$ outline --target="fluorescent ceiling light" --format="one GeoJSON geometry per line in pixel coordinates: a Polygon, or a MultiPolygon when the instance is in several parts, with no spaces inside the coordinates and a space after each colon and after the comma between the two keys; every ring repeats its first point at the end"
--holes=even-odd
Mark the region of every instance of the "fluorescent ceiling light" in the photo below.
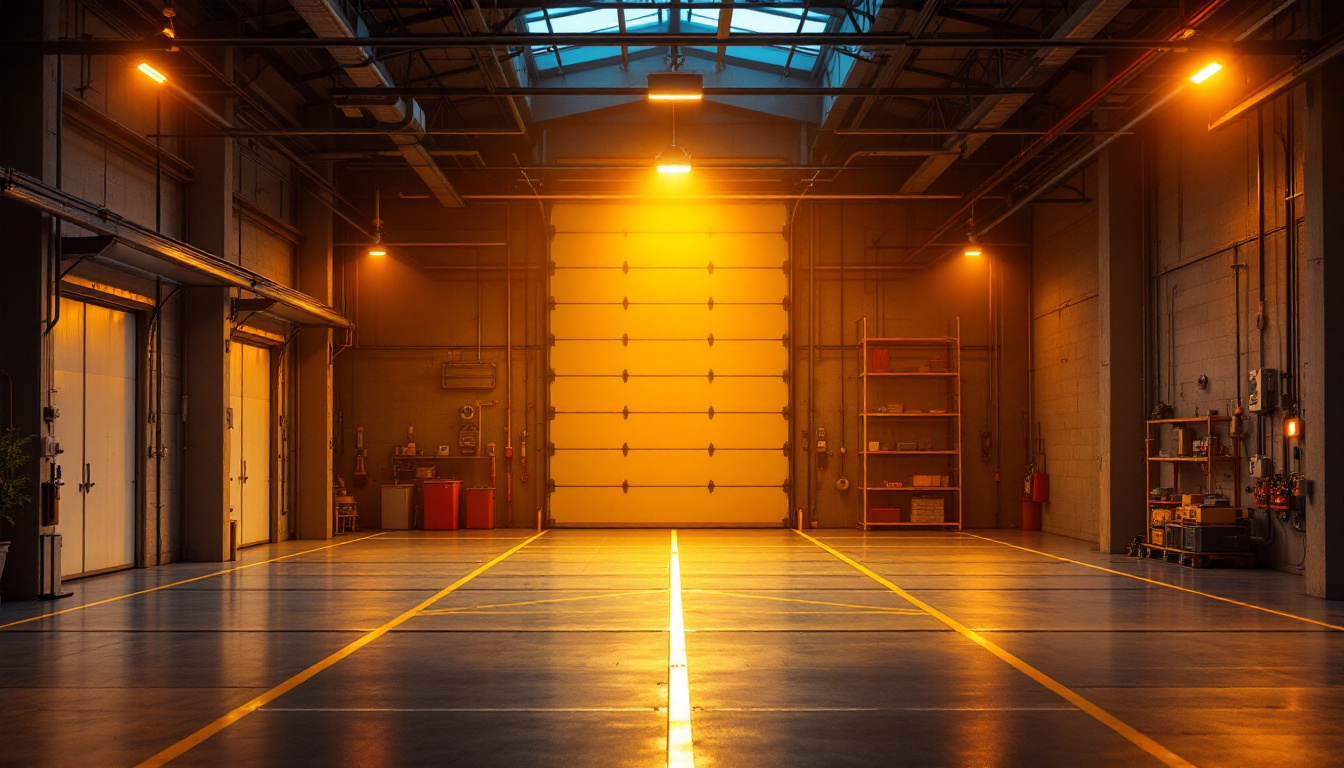
{"type": "Polygon", "coordinates": [[[1217,62],[1211,62],[1188,79],[1195,84],[1201,84],[1224,68],[1223,65],[1217,62]]]}
{"type": "Polygon", "coordinates": [[[663,72],[648,74],[648,100],[658,102],[672,102],[701,101],[703,97],[703,76],[697,73],[663,72]]]}
{"type": "Polygon", "coordinates": [[[138,70],[155,82],[159,84],[165,83],[167,79],[166,75],[156,69],[147,62],[142,62],[137,67],[138,70]]]}

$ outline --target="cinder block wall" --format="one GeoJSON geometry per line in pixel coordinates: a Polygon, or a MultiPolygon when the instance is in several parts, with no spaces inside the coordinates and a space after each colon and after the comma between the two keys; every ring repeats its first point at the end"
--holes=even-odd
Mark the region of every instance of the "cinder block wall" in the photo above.
{"type": "Polygon", "coordinates": [[[1097,542],[1099,503],[1097,480],[1099,469],[1098,375],[1098,292],[1096,172],[1093,167],[1066,183],[1085,192],[1088,203],[1038,206],[1033,215],[1034,258],[1032,268],[1032,359],[1034,428],[1039,438],[1037,462],[1051,477],[1051,499],[1042,509],[1042,530],[1097,542]]]}
{"type": "MultiPolygon", "coordinates": [[[[1175,102],[1143,128],[1148,229],[1149,293],[1145,323],[1148,337],[1150,404],[1169,404],[1178,416],[1234,412],[1239,398],[1244,402],[1248,368],[1285,368],[1285,323],[1295,307],[1284,283],[1289,260],[1303,258],[1288,252],[1289,227],[1300,230],[1302,206],[1292,196],[1301,191],[1301,117],[1304,96],[1301,89],[1267,107],[1263,113],[1209,132],[1209,104],[1194,99],[1175,102]],[[1263,119],[1263,184],[1257,174],[1258,119],[1263,119]],[[1259,223],[1259,193],[1265,200],[1265,229],[1262,261],[1259,223]]],[[[1091,203],[1080,206],[1036,206],[1033,213],[1032,316],[1033,413],[1041,432],[1053,498],[1044,508],[1044,530],[1094,541],[1098,539],[1097,320],[1097,206],[1091,203]]],[[[1266,452],[1278,461],[1283,455],[1281,413],[1260,420],[1249,414],[1243,421],[1242,453],[1266,452]]],[[[1273,541],[1260,548],[1268,565],[1296,571],[1304,552],[1303,534],[1275,519],[1273,541]]],[[[1216,476],[1213,490],[1231,495],[1234,504],[1250,504],[1245,473],[1237,484],[1229,466],[1216,476]]],[[[1068,183],[1095,200],[1095,166],[1090,166],[1068,183]]],[[[1144,488],[1134,488],[1135,505],[1142,505],[1144,488]]]]}

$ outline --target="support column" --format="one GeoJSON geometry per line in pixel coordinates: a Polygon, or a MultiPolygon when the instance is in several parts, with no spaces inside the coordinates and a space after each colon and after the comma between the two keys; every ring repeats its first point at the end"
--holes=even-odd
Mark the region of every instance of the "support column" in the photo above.
{"type": "Polygon", "coordinates": [[[1344,600],[1344,447],[1338,441],[1344,427],[1344,404],[1339,403],[1338,388],[1344,377],[1344,315],[1336,304],[1344,293],[1344,220],[1338,213],[1344,206],[1344,77],[1344,62],[1336,60],[1324,66],[1308,80],[1304,156],[1305,231],[1301,307],[1301,413],[1305,424],[1301,441],[1302,470],[1312,483],[1306,509],[1305,588],[1309,595],[1344,600]]]}
{"type": "Polygon", "coordinates": [[[1144,326],[1144,283],[1142,147],[1138,137],[1121,137],[1099,156],[1098,235],[1099,388],[1098,397],[1100,463],[1099,547],[1102,552],[1121,553],[1129,541],[1146,532],[1144,453],[1145,449],[1144,326]]]}
{"type": "MultiPolygon", "coordinates": [[[[333,334],[329,327],[302,329],[296,342],[297,367],[296,442],[296,536],[301,539],[330,539],[333,534],[333,386],[331,360],[333,334]]],[[[329,208],[311,194],[301,194],[298,211],[300,228],[303,234],[297,250],[298,289],[328,304],[332,302],[332,214],[329,208]]]]}
{"type": "MultiPolygon", "coordinates": [[[[228,560],[231,542],[229,537],[230,481],[230,387],[229,338],[231,331],[231,288],[186,288],[183,316],[183,352],[182,356],[186,458],[184,464],[186,488],[185,524],[183,532],[184,556],[187,560],[210,562],[228,560]]],[[[195,175],[190,189],[188,212],[190,243],[224,259],[228,256],[233,217],[233,139],[224,138],[193,139],[192,152],[195,175]]],[[[194,133],[209,133],[214,127],[195,119],[189,124],[194,133]]]]}
{"type": "MultiPolygon", "coordinates": [[[[44,362],[49,337],[44,335],[48,302],[48,259],[52,222],[47,216],[26,205],[0,198],[0,231],[3,235],[3,255],[0,259],[0,397],[0,430],[13,425],[20,435],[33,437],[27,451],[31,459],[19,474],[25,480],[29,503],[7,511],[15,524],[0,523],[0,540],[11,543],[0,589],[4,601],[32,600],[39,594],[40,482],[48,476],[48,460],[38,458],[40,436],[46,433],[41,407],[48,402],[49,383],[44,362]]],[[[56,58],[30,57],[0,57],[0,167],[12,168],[51,183],[56,182],[55,141],[57,118],[56,58]]],[[[59,5],[53,0],[5,5],[6,36],[16,39],[55,39],[59,5]]]]}

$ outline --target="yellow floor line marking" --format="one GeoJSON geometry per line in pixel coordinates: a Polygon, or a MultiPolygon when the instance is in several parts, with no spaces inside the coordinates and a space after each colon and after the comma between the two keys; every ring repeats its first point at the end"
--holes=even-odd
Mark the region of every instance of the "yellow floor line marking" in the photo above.
{"type": "Polygon", "coordinates": [[[256,697],[139,764],[136,768],[158,768],[171,762],[243,718],[282,696],[420,613],[428,607],[477,577],[546,533],[542,531],[530,537],[462,577],[417,605],[264,693],[256,697]]]}
{"type": "Polygon", "coordinates": [[[384,534],[379,533],[370,535],[265,560],[210,573],[138,591],[27,618],[0,625],[0,631],[16,626],[98,606],[194,582],[212,578],[266,564],[272,563],[294,557],[382,536],[384,534]]]}
{"type": "Polygon", "coordinates": [[[914,615],[924,615],[923,611],[916,609],[907,609],[890,607],[811,600],[773,596],[748,594],[714,590],[696,589],[688,589],[684,592],[764,600],[859,609],[872,612],[914,615]]]}
{"type": "Polygon", "coordinates": [[[654,589],[581,596],[496,604],[464,606],[462,607],[428,610],[421,612],[425,615],[442,615],[482,611],[489,609],[494,609],[576,601],[649,594],[664,594],[668,590],[660,589],[654,589]]]}
{"type": "Polygon", "coordinates": [[[694,762],[689,686],[681,585],[677,531],[672,529],[669,562],[669,630],[668,685],[667,768],[693,768],[694,762]]]}
{"type": "Polygon", "coordinates": [[[856,561],[816,539],[799,531],[800,535],[871,578],[965,637],[989,651],[997,657],[1089,715],[1121,736],[1172,768],[1194,768],[1193,764],[1173,752],[1079,694],[984,637],[910,594],[885,578],[856,561]]]}
{"type": "Polygon", "coordinates": [[[1291,619],[1338,631],[1344,631],[1343,626],[1249,603],[1125,572],[1032,549],[987,537],[966,533],[964,535],[1065,562],[1171,589],[1291,619]]]}

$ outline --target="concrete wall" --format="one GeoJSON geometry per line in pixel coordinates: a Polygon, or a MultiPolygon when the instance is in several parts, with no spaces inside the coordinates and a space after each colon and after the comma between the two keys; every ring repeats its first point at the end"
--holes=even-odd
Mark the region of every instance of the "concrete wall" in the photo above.
{"type": "MultiPolygon", "coordinates": [[[[986,246],[987,258],[968,260],[956,248],[940,247],[931,252],[948,256],[925,271],[854,271],[862,265],[897,266],[911,254],[910,246],[922,244],[930,224],[940,222],[947,212],[929,203],[804,203],[795,219],[793,255],[794,401],[796,408],[793,441],[801,441],[808,426],[808,300],[812,253],[816,255],[818,349],[815,398],[816,426],[825,427],[833,454],[815,476],[815,517],[818,527],[852,527],[862,518],[859,417],[860,370],[856,321],[866,316],[872,336],[935,336],[950,333],[950,324],[960,317],[962,341],[962,419],[963,519],[966,527],[1013,527],[1020,522],[1020,479],[1025,470],[1024,420],[1027,403],[1026,331],[1027,256],[1024,248],[986,246]],[[991,259],[1003,334],[997,417],[991,414],[989,287],[991,259]],[[981,429],[990,430],[992,443],[987,462],[981,458],[981,429]],[[845,492],[835,488],[843,470],[839,449],[844,446],[843,472],[852,486],[845,492]]],[[[794,453],[795,507],[806,507],[816,452],[807,450],[794,453]]],[[[895,473],[943,473],[941,460],[924,465],[903,459],[895,473]]],[[[1023,242],[1026,232],[1011,223],[994,232],[996,242],[1023,242]]],[[[883,474],[874,462],[872,478],[883,474]]],[[[883,506],[873,495],[869,506],[883,506]]]]}
{"type": "MultiPolygon", "coordinates": [[[[521,454],[513,460],[513,503],[507,503],[506,420],[506,272],[505,246],[415,248],[418,266],[393,244],[388,257],[373,259],[361,248],[341,247],[345,285],[357,327],[355,343],[336,358],[336,473],[352,487],[364,526],[377,527],[381,520],[380,485],[392,482],[390,458],[394,447],[406,444],[408,428],[414,426],[416,444],[431,456],[439,444],[449,444],[456,456],[460,406],[497,400],[497,405],[480,408],[485,427],[479,443],[495,442],[497,449],[498,525],[536,526],[536,510],[544,504],[544,373],[542,353],[544,235],[537,206],[531,203],[476,205],[461,211],[447,211],[430,200],[410,200],[383,207],[389,242],[511,243],[513,263],[513,444],[517,450],[527,431],[528,478],[524,481],[521,454]],[[443,362],[478,360],[478,289],[479,293],[479,359],[496,365],[497,385],[493,390],[446,390],[440,385],[443,362]],[[361,487],[354,480],[357,428],[364,427],[368,479],[361,487]],[[483,264],[495,269],[456,269],[483,264]]],[[[447,471],[471,486],[489,486],[489,462],[453,462],[447,471]]]]}
{"type": "MultiPolygon", "coordinates": [[[[1245,397],[1247,369],[1263,366],[1282,370],[1286,365],[1285,327],[1299,297],[1288,295],[1284,279],[1290,259],[1302,257],[1289,251],[1289,227],[1300,230],[1301,205],[1287,198],[1302,189],[1300,119],[1303,101],[1301,89],[1267,107],[1260,119],[1253,115],[1215,132],[1207,130],[1211,105],[1198,99],[1177,100],[1143,128],[1149,291],[1147,316],[1134,321],[1146,324],[1150,404],[1167,403],[1178,417],[1206,413],[1211,409],[1230,415],[1245,397]],[[1264,120],[1265,253],[1261,260],[1258,216],[1257,119],[1264,120]]],[[[1037,206],[1033,215],[1033,412],[1040,429],[1053,498],[1044,508],[1044,530],[1096,541],[1099,535],[1095,481],[1099,455],[1098,430],[1097,203],[1075,207],[1037,206]]],[[[1268,564],[1289,570],[1298,568],[1304,551],[1303,534],[1281,520],[1271,519],[1272,541],[1260,548],[1268,564]]],[[[1243,421],[1243,454],[1263,452],[1282,460],[1281,413],[1260,420],[1248,414],[1243,421]]],[[[1216,476],[1214,487],[1247,506],[1245,467],[1239,484],[1228,464],[1216,476]]],[[[1069,182],[1092,198],[1097,197],[1095,164],[1069,182]]],[[[1154,479],[1151,485],[1171,485],[1170,473],[1154,479]]],[[[1132,488],[1136,504],[1142,504],[1145,488],[1132,488]]],[[[1186,476],[1186,489],[1201,483],[1193,473],[1186,476]]]]}
{"type": "MultiPolygon", "coordinates": [[[[1039,444],[1032,450],[1044,449],[1038,460],[1051,477],[1051,499],[1042,509],[1042,530],[1094,541],[1099,540],[1097,478],[1099,467],[1098,378],[1098,340],[1097,203],[1038,206],[1033,211],[1033,256],[1031,284],[1033,413],[1039,444]]],[[[1087,198],[1096,198],[1096,168],[1090,168],[1067,184],[1085,190],[1087,198]]]]}

